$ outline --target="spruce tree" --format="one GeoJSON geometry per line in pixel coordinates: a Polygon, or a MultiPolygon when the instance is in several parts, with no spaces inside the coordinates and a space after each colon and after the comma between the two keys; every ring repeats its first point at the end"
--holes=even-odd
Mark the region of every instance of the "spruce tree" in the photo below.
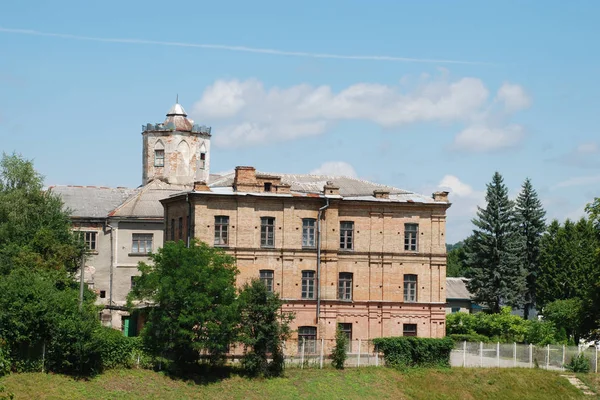
{"type": "Polygon", "coordinates": [[[527,290],[525,294],[524,319],[528,319],[530,310],[536,303],[536,280],[539,273],[540,242],[545,229],[545,212],[539,199],[537,193],[534,189],[528,177],[523,184],[522,189],[516,201],[516,213],[518,218],[520,231],[524,242],[523,262],[526,273],[526,280],[527,290]]]}
{"type": "Polygon", "coordinates": [[[486,200],[487,204],[485,208],[478,207],[477,217],[472,221],[476,228],[471,236],[466,250],[467,254],[467,263],[470,270],[471,279],[468,284],[468,288],[474,296],[475,301],[486,304],[492,312],[498,313],[503,305],[518,307],[523,305],[526,288],[526,276],[522,260],[523,242],[519,229],[519,223],[515,213],[513,202],[508,199],[508,191],[500,174],[496,171],[491,182],[487,186],[486,200]]]}

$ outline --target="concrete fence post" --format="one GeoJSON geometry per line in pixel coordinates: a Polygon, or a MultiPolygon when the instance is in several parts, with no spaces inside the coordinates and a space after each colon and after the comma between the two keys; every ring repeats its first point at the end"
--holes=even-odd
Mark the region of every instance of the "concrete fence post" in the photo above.
{"type": "Polygon", "coordinates": [[[379,365],[379,352],[377,348],[377,346],[374,347],[375,355],[375,364],[377,368],[379,365]]]}
{"type": "Polygon", "coordinates": [[[529,368],[533,368],[533,344],[529,344],[529,368]]]}
{"type": "Polygon", "coordinates": [[[301,354],[301,369],[303,369],[304,365],[305,347],[305,338],[302,339],[301,354]]]}
{"type": "Polygon", "coordinates": [[[500,365],[500,344],[501,343],[497,342],[496,350],[497,360],[497,366],[499,369],[500,365]]]}
{"type": "Polygon", "coordinates": [[[562,359],[561,370],[564,371],[565,369],[564,364],[565,366],[566,348],[564,344],[563,345],[562,359]]]}
{"type": "Polygon", "coordinates": [[[480,367],[483,367],[483,342],[480,342],[480,367]]]}
{"type": "Polygon", "coordinates": [[[466,354],[467,344],[466,339],[463,343],[463,367],[466,367],[466,354]]]}
{"type": "Polygon", "coordinates": [[[595,349],[595,373],[599,372],[598,371],[598,348],[596,344],[595,349]]]}
{"type": "Polygon", "coordinates": [[[324,338],[321,339],[320,357],[320,369],[324,368],[323,367],[324,349],[324,338]]]}
{"type": "Polygon", "coordinates": [[[513,366],[516,367],[517,365],[517,345],[515,341],[513,344],[513,366]]]}
{"type": "Polygon", "coordinates": [[[357,363],[357,367],[360,367],[361,355],[361,339],[358,339],[358,348],[357,363]]]}
{"type": "Polygon", "coordinates": [[[547,352],[546,363],[546,367],[547,371],[549,369],[550,359],[550,346],[548,343],[547,348],[547,352]]]}

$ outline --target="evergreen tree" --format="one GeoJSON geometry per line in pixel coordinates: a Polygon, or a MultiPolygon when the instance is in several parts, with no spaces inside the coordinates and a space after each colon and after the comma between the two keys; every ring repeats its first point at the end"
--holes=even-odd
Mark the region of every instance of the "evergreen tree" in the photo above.
{"type": "Polygon", "coordinates": [[[448,252],[447,253],[447,261],[446,276],[451,277],[463,277],[468,275],[466,264],[466,260],[465,243],[461,241],[453,245],[447,245],[448,252]]]}
{"type": "Polygon", "coordinates": [[[519,221],[520,231],[524,241],[524,246],[523,261],[527,276],[526,277],[527,290],[525,296],[524,318],[528,319],[530,309],[534,307],[536,303],[536,281],[539,270],[540,240],[545,230],[545,212],[539,199],[537,193],[533,188],[529,177],[523,182],[522,189],[516,201],[516,213],[519,221]]]}
{"type": "Polygon", "coordinates": [[[492,312],[499,313],[502,305],[508,305],[514,307],[519,307],[523,305],[526,288],[526,276],[522,260],[523,242],[513,204],[508,197],[508,191],[500,174],[496,171],[491,183],[487,185],[486,202],[486,208],[478,207],[477,217],[472,221],[476,227],[466,249],[467,257],[467,265],[470,271],[471,279],[468,284],[468,288],[474,295],[474,300],[486,304],[492,312]]]}

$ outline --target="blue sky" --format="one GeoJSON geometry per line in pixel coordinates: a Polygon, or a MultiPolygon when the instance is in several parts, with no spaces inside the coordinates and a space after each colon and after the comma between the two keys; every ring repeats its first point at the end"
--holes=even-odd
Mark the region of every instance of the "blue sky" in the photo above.
{"type": "Polygon", "coordinates": [[[424,193],[449,188],[453,205],[448,214],[448,241],[453,242],[468,236],[476,205],[483,205],[485,185],[498,169],[515,197],[523,180],[529,176],[547,208],[549,218],[581,217],[584,205],[600,193],[600,133],[598,129],[600,54],[597,50],[599,1],[562,2],[398,1],[218,1],[119,1],[88,2],[56,0],[3,3],[0,20],[0,151],[19,153],[35,161],[36,166],[46,177],[46,183],[136,187],[141,181],[141,124],[161,121],[177,96],[195,122],[213,126],[212,172],[227,171],[238,165],[252,165],[263,171],[307,173],[322,172],[346,174],[424,193]]]}

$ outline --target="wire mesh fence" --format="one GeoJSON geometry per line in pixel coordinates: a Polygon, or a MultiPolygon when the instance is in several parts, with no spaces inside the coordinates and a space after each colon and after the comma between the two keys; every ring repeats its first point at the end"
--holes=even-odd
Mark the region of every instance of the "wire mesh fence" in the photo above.
{"type": "MultiPolygon", "coordinates": [[[[332,359],[331,355],[335,344],[335,340],[315,339],[287,340],[284,344],[284,352],[286,365],[291,366],[296,366],[302,368],[322,368],[331,365],[332,359]]],[[[384,365],[382,356],[376,349],[372,341],[368,340],[355,339],[350,341],[346,349],[347,357],[345,363],[345,367],[380,366],[384,365]]]]}
{"type": "Polygon", "coordinates": [[[459,342],[451,354],[451,367],[479,367],[484,368],[496,367],[505,368],[510,367],[533,368],[540,368],[552,370],[564,370],[571,360],[582,353],[587,360],[591,372],[598,372],[598,347],[553,345],[539,346],[528,344],[520,344],[459,342]]]}

